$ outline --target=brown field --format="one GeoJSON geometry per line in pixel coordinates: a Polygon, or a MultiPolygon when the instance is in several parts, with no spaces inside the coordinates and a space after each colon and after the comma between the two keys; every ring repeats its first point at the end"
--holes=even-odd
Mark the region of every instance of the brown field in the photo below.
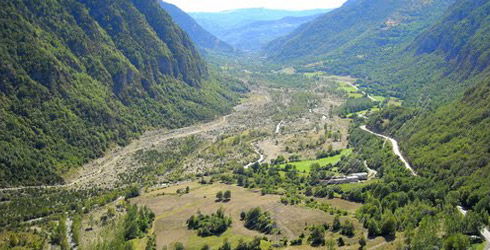
{"type": "Polygon", "coordinates": [[[335,208],[340,210],[344,210],[353,213],[360,207],[363,205],[360,203],[351,202],[349,201],[338,198],[329,199],[327,198],[319,198],[316,200],[318,200],[325,203],[330,205],[335,208]]]}
{"type": "MultiPolygon", "coordinates": [[[[131,200],[131,202],[147,206],[155,212],[156,216],[154,227],[157,239],[157,250],[167,245],[170,249],[175,242],[182,242],[188,250],[200,249],[205,244],[209,244],[212,249],[220,247],[224,239],[228,239],[233,245],[240,239],[249,240],[256,236],[265,236],[274,242],[286,237],[290,240],[296,239],[302,232],[308,237],[309,232],[305,230],[305,226],[327,223],[332,224],[334,217],[319,210],[305,208],[301,206],[287,206],[280,203],[280,195],[270,195],[262,196],[259,192],[246,189],[233,185],[218,184],[202,185],[196,182],[190,182],[144,194],[131,200]],[[204,214],[214,213],[219,207],[224,207],[225,213],[232,216],[233,220],[232,227],[219,237],[215,236],[205,238],[197,236],[196,232],[187,229],[186,220],[192,215],[200,211],[204,214]],[[281,231],[281,235],[264,235],[258,232],[246,229],[239,217],[240,212],[257,206],[270,212],[271,216],[277,223],[281,231]],[[231,201],[224,203],[215,201],[215,194],[219,191],[231,190],[232,196],[231,201]],[[188,185],[191,189],[189,194],[176,194],[177,190],[184,190],[188,185]]],[[[347,244],[342,249],[357,249],[360,236],[366,232],[355,218],[349,218],[355,223],[356,235],[351,238],[343,237],[347,244]]],[[[338,199],[328,200],[334,206],[338,208],[352,211],[358,208],[359,204],[338,199]]],[[[381,238],[370,241],[368,246],[376,246],[386,241],[381,238]]],[[[339,239],[340,234],[328,232],[327,238],[339,239]]],[[[311,249],[307,245],[288,248],[311,249]]],[[[271,242],[263,242],[266,250],[271,242]]],[[[350,217],[341,217],[342,222],[350,217]]]]}

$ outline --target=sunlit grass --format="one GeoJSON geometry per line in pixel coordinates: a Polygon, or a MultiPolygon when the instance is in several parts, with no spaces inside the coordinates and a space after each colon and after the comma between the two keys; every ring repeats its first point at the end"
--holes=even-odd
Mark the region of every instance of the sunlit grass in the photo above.
{"type": "MultiPolygon", "coordinates": [[[[303,171],[308,173],[310,170],[312,164],[317,163],[321,166],[326,166],[324,165],[332,164],[332,165],[337,163],[340,161],[342,156],[346,156],[352,153],[352,149],[343,149],[341,153],[341,154],[334,156],[320,159],[316,160],[309,160],[297,162],[289,163],[288,164],[295,166],[298,171],[303,172],[303,171]]],[[[282,164],[281,167],[283,167],[287,164],[282,164]]]]}

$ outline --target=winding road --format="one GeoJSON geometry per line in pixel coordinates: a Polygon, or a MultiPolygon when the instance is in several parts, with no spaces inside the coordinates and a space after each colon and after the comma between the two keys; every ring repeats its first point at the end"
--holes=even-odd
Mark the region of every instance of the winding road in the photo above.
{"type": "Polygon", "coordinates": [[[364,125],[363,124],[360,128],[365,131],[388,140],[392,143],[393,147],[393,151],[400,159],[404,164],[407,169],[411,172],[413,176],[417,176],[416,172],[413,169],[405,158],[404,158],[399,149],[398,143],[395,139],[376,133],[370,130],[364,125]]]}
{"type": "MultiPolygon", "coordinates": [[[[414,171],[406,159],[404,158],[399,149],[398,142],[394,139],[374,132],[370,130],[364,125],[359,127],[365,131],[388,140],[392,143],[394,152],[400,159],[404,164],[406,168],[410,170],[413,176],[417,176],[416,172],[414,171]]],[[[480,232],[482,236],[486,241],[486,245],[483,250],[490,250],[490,232],[488,228],[487,227],[482,229],[481,230],[480,232]]],[[[468,212],[461,207],[462,206],[457,206],[458,210],[465,216],[468,212]]]]}
{"type": "Polygon", "coordinates": [[[244,166],[244,169],[248,169],[248,168],[256,163],[261,163],[265,158],[265,157],[259,150],[256,145],[252,143],[252,145],[254,148],[256,153],[260,155],[259,159],[256,161],[250,163],[244,166]]]}
{"type": "MultiPolygon", "coordinates": [[[[483,250],[489,250],[490,248],[490,232],[487,226],[484,228],[480,230],[481,235],[485,238],[486,242],[487,242],[485,248],[484,246],[483,250]]],[[[458,206],[457,207],[457,208],[463,216],[467,216],[466,215],[468,211],[463,208],[464,207],[458,206]]]]}
{"type": "Polygon", "coordinates": [[[283,121],[281,121],[277,124],[275,132],[277,134],[281,133],[280,132],[280,130],[283,123],[283,121]]]}

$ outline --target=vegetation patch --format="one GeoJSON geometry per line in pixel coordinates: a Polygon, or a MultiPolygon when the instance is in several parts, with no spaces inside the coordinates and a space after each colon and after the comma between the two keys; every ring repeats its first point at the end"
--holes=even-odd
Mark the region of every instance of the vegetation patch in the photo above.
{"type": "Polygon", "coordinates": [[[293,162],[285,164],[279,165],[283,168],[287,167],[285,166],[287,165],[291,165],[295,167],[297,171],[309,173],[311,169],[312,165],[318,164],[320,166],[325,166],[329,164],[333,165],[337,163],[341,160],[341,158],[346,156],[352,153],[352,149],[343,149],[339,155],[337,155],[320,159],[314,160],[310,160],[297,162],[293,162]]]}
{"type": "Polygon", "coordinates": [[[279,233],[278,228],[276,222],[272,219],[267,211],[262,211],[261,207],[257,207],[252,209],[247,212],[243,212],[239,215],[244,222],[244,226],[249,229],[258,231],[267,234],[279,233]]]}
{"type": "Polygon", "coordinates": [[[192,215],[187,221],[187,225],[188,229],[197,230],[198,235],[204,237],[214,235],[219,235],[225,232],[231,225],[232,221],[231,217],[225,215],[224,211],[221,207],[217,212],[210,215],[204,215],[200,212],[196,215],[192,215]]]}

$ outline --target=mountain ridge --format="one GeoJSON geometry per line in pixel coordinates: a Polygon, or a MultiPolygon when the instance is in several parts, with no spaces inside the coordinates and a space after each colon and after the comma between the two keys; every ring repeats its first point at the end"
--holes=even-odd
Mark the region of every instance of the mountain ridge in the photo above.
{"type": "Polygon", "coordinates": [[[199,47],[207,49],[214,49],[226,52],[232,52],[233,48],[227,43],[222,41],[210,33],[199,25],[193,18],[173,4],[167,3],[163,1],[160,1],[160,6],[171,15],[174,21],[182,28],[199,47]]]}
{"type": "Polygon", "coordinates": [[[1,28],[0,49],[0,186],[56,184],[64,182],[61,176],[92,159],[102,156],[106,150],[117,145],[124,145],[147,129],[158,127],[178,127],[201,120],[209,120],[218,115],[228,112],[237,96],[228,89],[237,82],[229,79],[221,83],[210,71],[189,37],[172,21],[170,16],[159,6],[157,1],[136,0],[106,1],[78,0],[58,0],[48,1],[14,0],[0,2],[0,23],[1,28]]]}

